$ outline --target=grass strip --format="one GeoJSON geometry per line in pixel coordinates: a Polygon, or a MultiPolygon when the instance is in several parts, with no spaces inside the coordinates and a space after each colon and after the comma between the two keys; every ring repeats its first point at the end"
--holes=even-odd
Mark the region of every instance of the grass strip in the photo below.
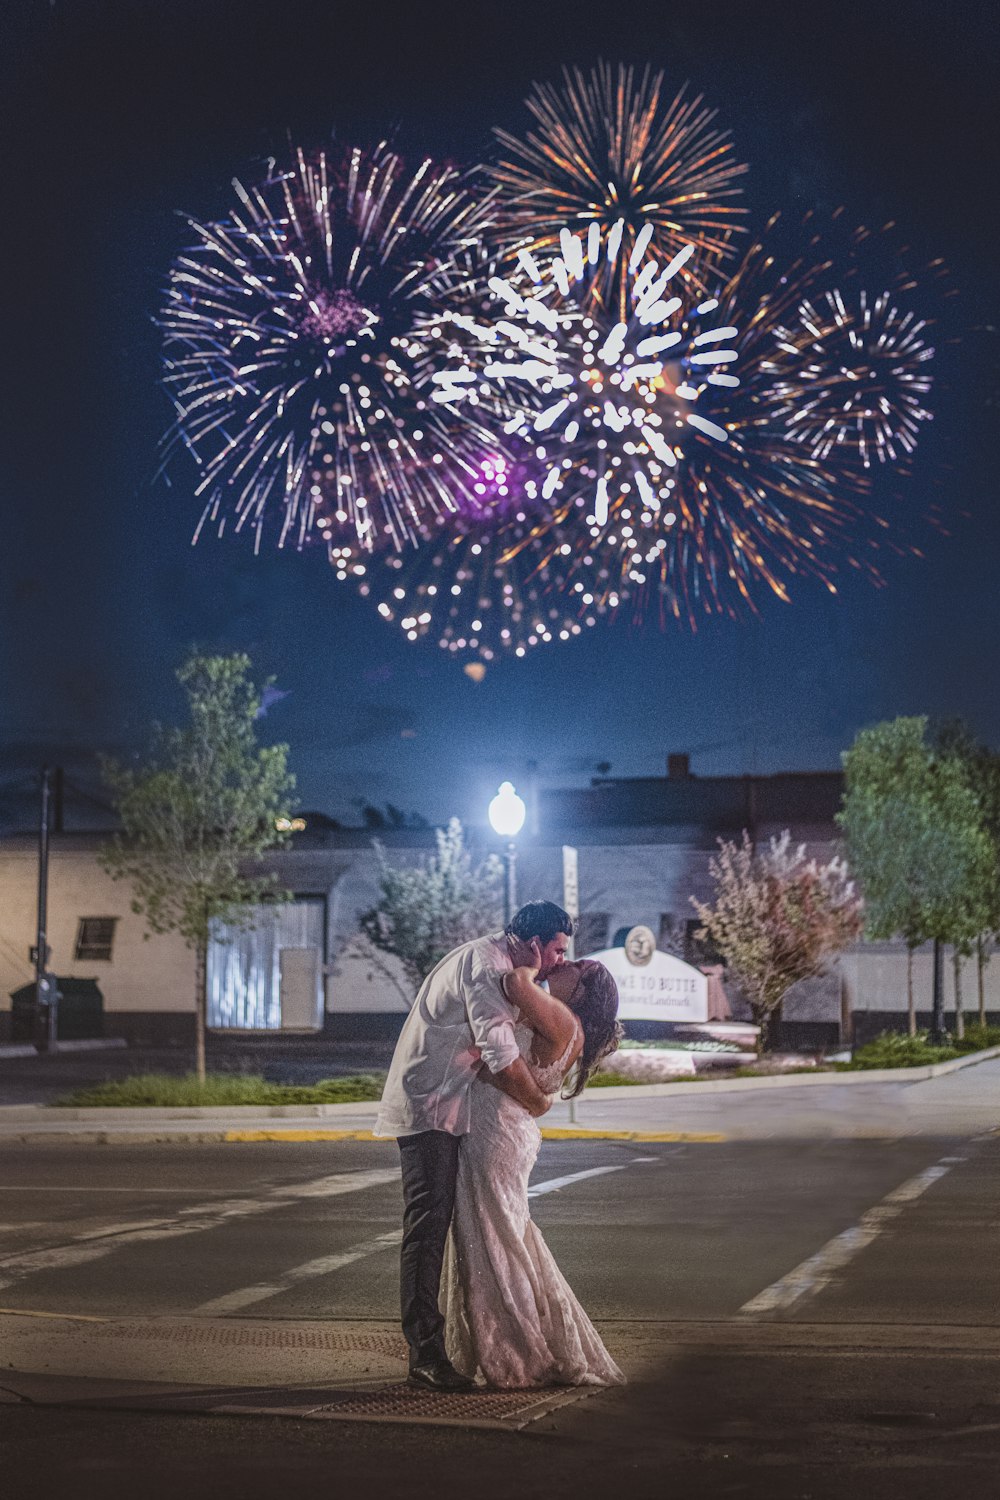
{"type": "Polygon", "coordinates": [[[383,1073],[357,1074],[331,1078],[307,1086],[267,1082],[261,1075],[212,1073],[201,1084],[194,1073],[181,1076],[158,1073],[148,1073],[114,1081],[108,1081],[79,1089],[55,1101],[56,1107],[183,1107],[349,1103],[377,1101],[381,1098],[385,1077],[383,1073]]]}

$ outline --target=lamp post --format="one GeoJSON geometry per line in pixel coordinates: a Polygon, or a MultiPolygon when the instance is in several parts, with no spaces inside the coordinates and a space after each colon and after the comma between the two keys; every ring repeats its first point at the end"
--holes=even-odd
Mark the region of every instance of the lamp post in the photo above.
{"type": "Polygon", "coordinates": [[[36,943],[33,950],[35,969],[35,1039],[38,1050],[53,1053],[58,1050],[57,1033],[57,1012],[58,996],[53,976],[48,970],[50,952],[47,940],[47,905],[48,887],[50,771],[47,766],[41,771],[41,805],[40,812],[36,943]]]}
{"type": "Polygon", "coordinates": [[[504,856],[505,870],[504,893],[504,920],[505,926],[509,923],[516,907],[516,837],[523,826],[526,814],[526,804],[517,794],[512,783],[505,781],[489,804],[488,815],[492,827],[497,834],[507,840],[504,856]]]}

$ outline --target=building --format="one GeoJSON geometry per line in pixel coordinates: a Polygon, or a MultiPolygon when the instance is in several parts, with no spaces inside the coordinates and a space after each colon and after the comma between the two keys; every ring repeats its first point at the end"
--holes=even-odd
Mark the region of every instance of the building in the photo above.
{"type": "MultiPolygon", "coordinates": [[[[786,829],[820,858],[830,856],[843,780],[838,772],[700,778],[691,774],[687,756],[671,755],[663,778],[596,778],[589,787],[540,791],[518,846],[518,896],[562,899],[563,845],[578,849],[580,916],[577,953],[610,947],[620,931],[642,923],[661,935],[661,946],[690,936],[697,924],[689,898],[711,896],[710,860],[719,837],[737,838],[745,827],[758,842],[786,829]]],[[[396,1036],[412,997],[399,965],[358,942],[358,920],[377,900],[378,865],[373,836],[397,864],[421,859],[435,847],[433,829],[344,829],[320,814],[303,814],[304,827],[266,861],[293,900],[260,908],[252,929],[221,931],[209,954],[209,1025],[220,1033],[326,1035],[330,1040],[396,1036]]],[[[176,936],[146,936],[143,921],[132,913],[128,885],[112,882],[96,860],[103,836],[90,832],[54,833],[50,844],[49,933],[55,974],[79,980],[96,980],[104,998],[104,1033],[139,1043],[188,1043],[194,1039],[194,957],[176,936]]],[[[862,943],[845,955],[827,977],[795,987],[785,1007],[784,1039],[791,1045],[831,1045],[900,1024],[906,1009],[906,965],[903,945],[862,943]]],[[[18,834],[0,841],[0,1039],[14,1034],[10,995],[33,978],[29,949],[34,941],[37,856],[34,838],[18,834]]],[[[915,984],[924,1025],[930,1020],[930,949],[916,954],[915,984]]],[[[989,1011],[1000,1012],[1000,966],[986,967],[989,1011]]],[[[471,828],[467,840],[479,855],[499,846],[491,833],[471,828]]],[[[968,964],[965,1008],[976,1008],[975,965],[968,964]]]]}

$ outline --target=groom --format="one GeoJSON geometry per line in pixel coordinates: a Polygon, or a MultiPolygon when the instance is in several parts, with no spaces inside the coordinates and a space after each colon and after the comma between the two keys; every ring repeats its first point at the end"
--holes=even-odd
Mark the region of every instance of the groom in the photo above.
{"type": "Polygon", "coordinates": [[[502,975],[523,964],[538,965],[540,981],[564,960],[574,923],[565,911],[552,902],[533,902],[521,907],[502,933],[477,939],[448,953],[424,980],[397,1042],[373,1134],[396,1137],[400,1148],[404,1205],[401,1274],[402,1327],[410,1350],[409,1381],[440,1391],[464,1390],[473,1384],[448,1361],[444,1343],[444,1322],[438,1304],[443,1257],[454,1205],[460,1139],[470,1128],[469,1090],[483,1064],[492,1073],[492,1082],[537,1118],[550,1107],[517,1047],[514,1035],[515,1011],[502,992],[502,975]]]}

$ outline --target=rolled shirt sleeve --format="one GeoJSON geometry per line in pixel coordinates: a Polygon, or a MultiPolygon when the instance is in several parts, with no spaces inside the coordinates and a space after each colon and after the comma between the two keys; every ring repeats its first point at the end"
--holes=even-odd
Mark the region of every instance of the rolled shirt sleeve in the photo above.
{"type": "Polygon", "coordinates": [[[514,1009],[506,999],[502,989],[502,971],[490,966],[482,952],[473,948],[468,957],[469,972],[465,988],[466,1011],[475,1042],[483,1061],[492,1074],[499,1073],[516,1061],[520,1054],[514,1034],[514,1009]]]}

